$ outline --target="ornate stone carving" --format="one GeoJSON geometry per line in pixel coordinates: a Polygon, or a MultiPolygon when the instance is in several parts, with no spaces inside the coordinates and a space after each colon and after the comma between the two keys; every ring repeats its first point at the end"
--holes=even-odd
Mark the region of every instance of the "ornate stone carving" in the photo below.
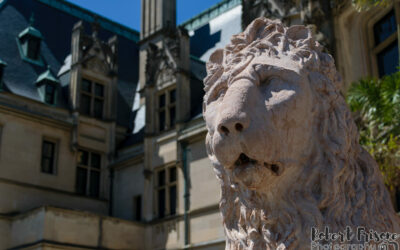
{"type": "Polygon", "coordinates": [[[117,73],[117,53],[116,49],[117,37],[112,37],[107,43],[101,40],[97,37],[99,28],[99,24],[95,22],[92,25],[92,33],[90,36],[82,33],[79,50],[80,48],[82,56],[81,62],[83,65],[83,67],[93,70],[99,73],[109,75],[113,75],[117,73]]]}
{"type": "MultiPolygon", "coordinates": [[[[146,78],[146,84],[151,85],[157,83],[161,71],[175,74],[179,69],[178,64],[179,66],[180,56],[181,40],[182,36],[187,36],[187,31],[183,28],[177,28],[174,32],[172,31],[165,36],[162,43],[163,45],[161,49],[156,45],[152,43],[148,44],[147,50],[146,71],[145,70],[146,78]]],[[[163,79],[167,79],[164,76],[163,79]]]]}
{"type": "Polygon", "coordinates": [[[317,41],[325,47],[331,52],[333,52],[333,33],[331,15],[332,13],[331,2],[326,0],[285,0],[281,1],[273,0],[242,0],[243,11],[242,20],[242,26],[243,30],[256,18],[261,17],[265,17],[273,19],[280,19],[287,26],[294,24],[311,25],[317,41]]]}
{"type": "Polygon", "coordinates": [[[146,75],[146,85],[151,85],[155,83],[155,76],[159,68],[159,65],[163,59],[163,57],[161,53],[161,50],[155,44],[151,43],[149,43],[147,48],[146,69],[145,73],[146,75]]]}
{"type": "MultiPolygon", "coordinates": [[[[208,131],[206,142],[207,151],[221,185],[222,193],[220,205],[226,236],[226,249],[310,249],[311,228],[315,227],[323,232],[325,225],[332,232],[343,232],[348,225],[354,232],[359,225],[374,231],[400,233],[399,217],[395,213],[377,165],[371,156],[359,145],[357,130],[345,101],[340,92],[342,82],[330,55],[322,52],[322,46],[314,40],[310,30],[303,26],[284,27],[280,22],[259,18],[252,22],[244,32],[232,37],[231,44],[214,52],[207,64],[207,76],[204,80],[206,93],[203,112],[208,131]]],[[[351,242],[360,243],[355,237],[351,242]]]]}
{"type": "Polygon", "coordinates": [[[271,18],[273,17],[281,19],[283,16],[282,14],[283,10],[278,8],[275,4],[273,9],[271,0],[242,0],[242,6],[243,10],[242,19],[242,25],[243,31],[255,18],[260,17],[266,17],[271,18]]]}

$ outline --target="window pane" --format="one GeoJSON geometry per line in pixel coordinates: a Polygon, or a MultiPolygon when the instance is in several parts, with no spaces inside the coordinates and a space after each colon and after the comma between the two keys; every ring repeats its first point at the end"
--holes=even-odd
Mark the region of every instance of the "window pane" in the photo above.
{"type": "Polygon", "coordinates": [[[165,200],[166,202],[165,195],[165,189],[162,189],[158,190],[158,212],[159,218],[163,218],[165,215],[165,200]]]}
{"type": "Polygon", "coordinates": [[[76,180],[76,192],[79,194],[86,194],[86,188],[87,174],[87,170],[82,168],[77,167],[76,180]]]}
{"type": "Polygon", "coordinates": [[[45,88],[46,94],[53,94],[54,90],[55,89],[53,85],[49,84],[46,84],[46,90],[45,88]]]}
{"type": "Polygon", "coordinates": [[[375,43],[377,45],[382,42],[392,34],[396,32],[396,22],[395,17],[394,10],[390,12],[378,22],[374,25],[374,29],[375,43]]]}
{"type": "Polygon", "coordinates": [[[176,115],[175,111],[175,107],[171,107],[170,110],[170,127],[173,127],[175,125],[176,115]]]}
{"type": "Polygon", "coordinates": [[[159,106],[160,108],[165,107],[165,94],[163,94],[159,96],[159,106]]]}
{"type": "Polygon", "coordinates": [[[176,99],[176,89],[174,89],[170,91],[170,104],[173,103],[175,103],[176,99]]]}
{"type": "Polygon", "coordinates": [[[159,125],[160,131],[162,131],[166,129],[165,118],[165,111],[160,111],[159,114],[159,125]]]}
{"type": "Polygon", "coordinates": [[[169,181],[172,182],[176,181],[176,167],[171,167],[173,168],[169,168],[169,181]]]}
{"type": "Polygon", "coordinates": [[[177,192],[175,184],[174,186],[169,187],[169,198],[170,210],[170,214],[172,215],[176,214],[176,204],[177,192]]]}
{"type": "Polygon", "coordinates": [[[32,38],[31,37],[28,41],[28,52],[27,57],[33,59],[33,60],[37,60],[38,58],[40,46],[40,40],[32,38]]]}
{"type": "Polygon", "coordinates": [[[54,143],[47,141],[43,141],[43,148],[42,146],[43,152],[43,156],[48,157],[53,157],[54,149],[54,145],[55,147],[54,143]]]}
{"type": "Polygon", "coordinates": [[[79,150],[78,153],[78,164],[87,166],[88,164],[88,153],[87,151],[79,150]]]}
{"type": "Polygon", "coordinates": [[[26,55],[28,55],[28,43],[27,39],[23,39],[25,40],[21,41],[22,51],[23,49],[24,55],[28,56],[26,55]]]}
{"type": "Polygon", "coordinates": [[[97,84],[96,82],[95,87],[95,95],[101,97],[103,97],[104,93],[104,89],[103,85],[97,84]]]}
{"type": "Polygon", "coordinates": [[[101,158],[99,154],[95,153],[91,153],[91,167],[98,169],[100,169],[101,163],[101,158]]]}
{"type": "Polygon", "coordinates": [[[82,78],[81,86],[81,90],[85,91],[90,93],[91,91],[91,82],[89,80],[83,79],[82,78]]]}
{"type": "Polygon", "coordinates": [[[47,84],[46,83],[45,92],[45,102],[49,104],[54,104],[54,100],[55,88],[53,85],[47,84]]]}
{"type": "Polygon", "coordinates": [[[164,186],[165,184],[165,170],[162,170],[158,172],[158,186],[164,186]]]}
{"type": "Polygon", "coordinates": [[[80,110],[82,114],[90,115],[90,107],[91,97],[87,95],[83,94],[81,95],[80,110]]]}
{"type": "Polygon", "coordinates": [[[42,162],[41,169],[42,172],[51,174],[53,173],[52,160],[49,158],[42,158],[42,162]]]}
{"type": "Polygon", "coordinates": [[[90,194],[88,194],[92,197],[97,197],[99,196],[100,178],[100,172],[96,171],[91,171],[90,174],[90,194]]]}
{"type": "Polygon", "coordinates": [[[392,73],[397,72],[397,70],[399,59],[398,45],[397,40],[396,40],[386,48],[377,55],[379,74],[380,78],[381,77],[385,75],[388,75],[392,73]]]}
{"type": "Polygon", "coordinates": [[[102,118],[103,110],[103,100],[97,99],[95,99],[94,104],[94,117],[102,119],[100,118],[102,118]]]}
{"type": "Polygon", "coordinates": [[[41,170],[43,172],[52,174],[53,172],[54,156],[54,152],[55,144],[51,142],[45,141],[43,141],[42,148],[41,170]]]}
{"type": "Polygon", "coordinates": [[[142,197],[139,195],[140,196],[136,196],[134,200],[135,215],[134,219],[137,221],[140,221],[141,219],[141,215],[142,201],[142,197]]]}

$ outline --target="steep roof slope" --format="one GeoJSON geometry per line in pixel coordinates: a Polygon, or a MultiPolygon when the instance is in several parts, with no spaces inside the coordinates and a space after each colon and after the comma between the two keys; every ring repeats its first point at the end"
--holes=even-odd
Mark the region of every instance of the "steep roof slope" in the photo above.
{"type": "Polygon", "coordinates": [[[203,61],[207,61],[212,52],[219,48],[222,48],[229,43],[231,36],[242,31],[241,26],[241,19],[242,11],[241,0],[224,0],[199,14],[182,24],[185,28],[189,30],[190,38],[191,55],[195,56],[203,61]]]}
{"type": "Polygon", "coordinates": [[[222,48],[228,44],[232,35],[241,32],[241,17],[242,11],[241,0],[224,0],[183,23],[182,26],[189,30],[190,40],[191,66],[191,117],[194,118],[200,116],[202,112],[202,101],[204,93],[203,86],[203,79],[206,75],[205,64],[212,52],[219,48],[222,48]]]}

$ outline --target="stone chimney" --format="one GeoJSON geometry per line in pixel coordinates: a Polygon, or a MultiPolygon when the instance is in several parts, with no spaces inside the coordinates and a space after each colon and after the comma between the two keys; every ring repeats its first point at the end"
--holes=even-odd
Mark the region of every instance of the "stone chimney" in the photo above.
{"type": "Polygon", "coordinates": [[[176,26],[176,0],[142,0],[141,3],[142,4],[141,9],[142,16],[141,29],[141,39],[146,38],[162,30],[173,30],[176,26]]]}

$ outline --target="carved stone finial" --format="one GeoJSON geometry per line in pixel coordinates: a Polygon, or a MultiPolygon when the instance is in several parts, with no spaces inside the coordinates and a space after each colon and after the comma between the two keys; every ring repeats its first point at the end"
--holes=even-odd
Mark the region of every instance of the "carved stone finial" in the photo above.
{"type": "Polygon", "coordinates": [[[155,77],[156,73],[159,68],[159,63],[160,63],[162,59],[160,53],[160,49],[155,44],[151,43],[149,43],[147,49],[146,72],[145,70],[146,78],[146,85],[151,85],[155,84],[155,77]]]}
{"type": "MultiPolygon", "coordinates": [[[[366,231],[400,233],[400,221],[394,210],[377,165],[373,158],[359,145],[357,129],[344,99],[340,93],[342,82],[330,55],[322,52],[322,46],[314,39],[310,30],[303,26],[284,27],[280,22],[258,17],[241,33],[232,37],[230,44],[212,54],[207,65],[207,76],[204,80],[205,92],[203,114],[207,125],[206,148],[221,184],[222,194],[220,205],[226,236],[226,249],[310,249],[312,227],[323,232],[326,226],[332,233],[344,232],[348,226],[355,235],[358,227],[364,227],[366,231]]],[[[354,236],[348,243],[359,244],[369,243],[364,238],[360,241],[354,236]]]]}
{"type": "Polygon", "coordinates": [[[94,16],[94,21],[92,23],[92,37],[93,39],[97,39],[99,30],[100,29],[100,25],[98,21],[98,17],[96,16],[94,16]]]}
{"type": "Polygon", "coordinates": [[[34,25],[35,20],[34,16],[34,12],[32,12],[29,20],[29,25],[32,26],[34,25]]]}

